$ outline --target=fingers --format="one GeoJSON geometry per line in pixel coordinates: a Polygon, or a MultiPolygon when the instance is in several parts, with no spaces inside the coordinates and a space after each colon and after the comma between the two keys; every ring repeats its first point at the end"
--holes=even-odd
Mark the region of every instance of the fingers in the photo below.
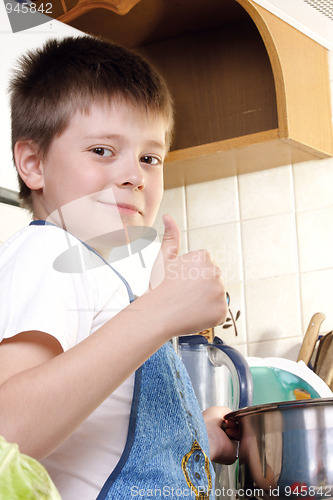
{"type": "Polygon", "coordinates": [[[229,439],[227,436],[224,441],[223,450],[221,450],[220,455],[215,458],[215,461],[222,464],[226,465],[230,465],[234,463],[237,459],[239,455],[239,442],[235,440],[229,439]]]}
{"type": "Polygon", "coordinates": [[[230,439],[239,440],[240,440],[240,431],[238,425],[233,421],[231,421],[223,420],[221,427],[222,429],[227,435],[230,439]]]}
{"type": "Polygon", "coordinates": [[[212,460],[216,462],[226,464],[226,465],[231,464],[235,461],[238,455],[238,442],[232,441],[233,437],[228,435],[227,430],[234,434],[233,423],[224,421],[224,415],[230,412],[230,409],[225,407],[211,407],[203,411],[203,418],[204,418],[208,434],[210,447],[210,455],[212,460]],[[222,431],[223,427],[225,427],[227,431],[222,431]]]}

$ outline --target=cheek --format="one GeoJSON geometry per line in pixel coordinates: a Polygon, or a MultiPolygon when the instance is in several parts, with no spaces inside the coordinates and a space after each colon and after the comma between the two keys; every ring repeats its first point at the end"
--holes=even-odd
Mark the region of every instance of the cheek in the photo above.
{"type": "Polygon", "coordinates": [[[163,174],[162,170],[158,171],[153,172],[153,174],[149,180],[148,178],[150,194],[151,199],[155,201],[156,202],[160,202],[163,195],[164,188],[163,183],[164,185],[163,178],[163,174]]]}
{"type": "Polygon", "coordinates": [[[163,183],[159,183],[161,184],[155,184],[155,188],[150,190],[150,191],[147,202],[147,206],[149,206],[150,216],[151,214],[152,222],[153,222],[156,216],[160,206],[163,196],[163,183]]]}
{"type": "Polygon", "coordinates": [[[156,193],[155,203],[157,206],[157,210],[158,210],[162,201],[164,190],[162,185],[161,187],[156,193]]]}
{"type": "Polygon", "coordinates": [[[85,175],[80,175],[83,169],[78,170],[71,168],[60,168],[55,172],[49,176],[46,183],[44,192],[46,196],[56,207],[65,206],[76,200],[83,199],[88,195],[90,195],[101,190],[102,181],[96,178],[96,176],[92,175],[86,170],[85,175]]]}
{"type": "Polygon", "coordinates": [[[64,195],[66,194],[70,199],[75,199],[99,192],[104,189],[107,184],[107,176],[103,169],[92,168],[91,166],[81,163],[68,165],[68,169],[62,169],[61,174],[61,185],[64,195]]]}

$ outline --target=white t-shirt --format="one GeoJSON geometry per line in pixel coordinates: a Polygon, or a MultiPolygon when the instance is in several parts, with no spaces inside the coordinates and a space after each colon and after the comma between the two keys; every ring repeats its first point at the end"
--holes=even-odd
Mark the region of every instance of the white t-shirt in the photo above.
{"type": "MultiPolygon", "coordinates": [[[[130,303],[126,287],[116,273],[97,256],[91,252],[74,237],[56,226],[28,226],[17,233],[0,247],[0,340],[11,337],[21,332],[34,330],[45,332],[57,338],[64,350],[68,350],[87,337],[130,303]],[[77,263],[81,258],[85,272],[77,268],[77,263]]],[[[100,407],[51,455],[43,461],[64,500],[95,500],[106,479],[117,463],[123,450],[126,440],[133,391],[134,375],[133,375],[104,401],[100,407]]],[[[104,367],[113,371],[117,367],[104,367]]]]}

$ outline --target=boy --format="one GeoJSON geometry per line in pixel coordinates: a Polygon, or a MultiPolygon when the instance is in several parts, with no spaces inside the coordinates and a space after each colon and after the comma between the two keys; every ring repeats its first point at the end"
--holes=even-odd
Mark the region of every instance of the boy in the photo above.
{"type": "Polygon", "coordinates": [[[165,232],[160,254],[153,268],[149,292],[135,300],[128,284],[106,261],[112,248],[122,244],[127,227],[149,227],[154,221],[163,194],[163,162],[169,146],[172,132],[172,101],[163,79],[140,57],[116,45],[90,36],[49,41],[45,47],[26,56],[11,82],[12,128],[13,153],[19,177],[21,201],[33,212],[34,223],[22,230],[1,247],[0,266],[1,291],[0,348],[0,432],[8,441],[18,443],[21,451],[43,461],[64,500],[125,499],[159,490],[162,496],[171,496],[175,490],[200,498],[213,498],[214,472],[208,458],[228,463],[235,459],[233,445],[221,428],[223,409],[213,408],[205,413],[205,426],[185,370],[168,341],[174,336],[191,334],[223,322],[227,309],[224,290],[219,271],[206,252],[200,251],[178,257],[179,231],[171,216],[164,216],[165,232]],[[196,279],[191,279],[194,266],[196,279]]]}

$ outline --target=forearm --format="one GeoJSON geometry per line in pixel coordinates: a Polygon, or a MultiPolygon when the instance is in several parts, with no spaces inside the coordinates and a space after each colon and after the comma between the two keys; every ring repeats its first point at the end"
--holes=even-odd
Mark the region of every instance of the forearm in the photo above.
{"type": "Polygon", "coordinates": [[[1,433],[8,440],[19,444],[22,452],[40,459],[48,455],[56,448],[132,373],[173,334],[167,331],[162,313],[157,321],[154,304],[154,294],[152,293],[137,300],[94,333],[76,346],[40,365],[17,374],[7,380],[0,388],[0,425],[1,433]]]}

